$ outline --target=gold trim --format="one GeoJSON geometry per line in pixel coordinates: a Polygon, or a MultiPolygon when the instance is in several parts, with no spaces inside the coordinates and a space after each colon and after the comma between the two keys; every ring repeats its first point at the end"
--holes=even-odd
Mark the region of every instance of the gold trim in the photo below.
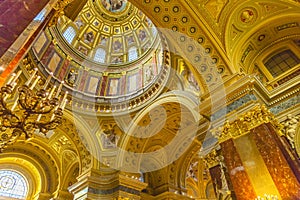
{"type": "Polygon", "coordinates": [[[218,139],[220,143],[232,138],[234,139],[246,134],[251,130],[265,123],[272,123],[276,128],[280,136],[282,135],[282,131],[281,131],[283,127],[277,120],[273,114],[267,109],[265,105],[260,106],[259,104],[258,106],[256,106],[252,109],[239,117],[239,118],[232,122],[226,121],[223,127],[218,128],[211,130],[213,136],[217,138],[218,139]]]}

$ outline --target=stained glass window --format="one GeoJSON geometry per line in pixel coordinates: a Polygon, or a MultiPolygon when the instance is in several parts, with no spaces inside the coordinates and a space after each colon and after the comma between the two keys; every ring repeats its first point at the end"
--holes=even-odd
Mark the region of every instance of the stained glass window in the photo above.
{"type": "Polygon", "coordinates": [[[300,63],[300,60],[291,50],[287,49],[289,50],[285,50],[273,56],[264,63],[264,64],[272,75],[273,77],[277,77],[277,76],[294,67],[295,66],[300,63]]]}
{"type": "Polygon", "coordinates": [[[94,58],[94,61],[102,63],[106,62],[105,61],[106,53],[104,49],[100,48],[99,47],[96,51],[94,58]]]}
{"type": "Polygon", "coordinates": [[[128,60],[129,62],[134,60],[138,58],[138,54],[137,49],[136,47],[131,47],[128,52],[128,60]]]}
{"type": "Polygon", "coordinates": [[[76,32],[74,28],[70,26],[65,30],[65,32],[63,34],[64,37],[69,44],[71,44],[76,34],[76,32]]]}
{"type": "Polygon", "coordinates": [[[21,199],[25,199],[27,194],[28,189],[28,185],[27,182],[24,177],[20,174],[14,171],[10,170],[0,170],[0,197],[8,197],[21,199]]]}

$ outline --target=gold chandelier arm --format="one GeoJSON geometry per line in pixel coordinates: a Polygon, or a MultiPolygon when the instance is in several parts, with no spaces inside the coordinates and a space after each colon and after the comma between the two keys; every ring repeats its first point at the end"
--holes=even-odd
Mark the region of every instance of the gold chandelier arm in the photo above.
{"type": "Polygon", "coordinates": [[[17,127],[19,126],[21,122],[19,117],[11,112],[9,109],[5,109],[7,110],[2,111],[0,115],[1,117],[1,126],[2,130],[4,127],[4,129],[17,127]]]}
{"type": "MultiPolygon", "coordinates": [[[[46,88],[47,84],[49,83],[51,78],[48,78],[44,88],[37,91],[34,88],[39,79],[39,75],[29,87],[29,86],[36,73],[36,69],[30,79],[23,85],[19,86],[15,92],[17,93],[16,99],[12,107],[9,107],[6,100],[13,94],[13,88],[17,85],[16,79],[18,75],[9,79],[8,83],[0,89],[0,152],[10,144],[16,142],[19,137],[24,134],[26,139],[30,138],[35,133],[40,132],[46,135],[48,131],[53,130],[62,123],[63,109],[67,101],[67,96],[68,92],[64,92],[66,93],[60,102],[60,92],[62,88],[63,82],[60,85],[54,98],[51,98],[55,90],[56,86],[53,87],[48,95],[46,88]],[[7,84],[12,83],[14,84],[7,84]]],[[[18,74],[22,74],[19,70],[18,74]]]]}
{"type": "Polygon", "coordinates": [[[33,98],[35,97],[35,96],[33,92],[27,87],[29,86],[24,85],[22,86],[18,89],[19,93],[19,99],[18,101],[22,108],[22,109],[27,110],[31,109],[36,103],[36,99],[35,102],[33,98]]]}
{"type": "Polygon", "coordinates": [[[54,129],[59,125],[62,123],[62,118],[63,114],[62,109],[58,108],[59,109],[55,110],[53,115],[50,121],[48,122],[40,122],[36,121],[35,124],[35,128],[39,129],[41,133],[46,134],[49,130],[53,130],[54,129]]]}
{"type": "Polygon", "coordinates": [[[0,152],[9,145],[13,144],[21,135],[22,133],[22,131],[18,129],[15,129],[11,132],[13,133],[8,133],[4,132],[0,133],[0,152]]]}
{"type": "Polygon", "coordinates": [[[3,112],[3,110],[7,110],[8,108],[7,109],[7,104],[5,102],[6,97],[12,93],[12,87],[10,86],[3,86],[2,88],[1,86],[0,97],[0,108],[3,112]]]}

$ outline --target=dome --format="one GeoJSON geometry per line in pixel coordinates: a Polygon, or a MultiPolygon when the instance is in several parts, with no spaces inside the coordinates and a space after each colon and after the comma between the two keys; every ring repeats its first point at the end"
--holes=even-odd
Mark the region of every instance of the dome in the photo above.
{"type": "Polygon", "coordinates": [[[58,83],[64,81],[64,89],[72,93],[73,102],[80,107],[88,107],[101,112],[113,112],[145,106],[145,102],[154,97],[161,91],[166,80],[169,69],[168,65],[170,57],[166,40],[163,35],[160,34],[151,21],[143,12],[125,0],[88,0],[74,21],[65,16],[60,17],[56,26],[48,28],[37,39],[33,47],[32,54],[36,60],[40,60],[42,70],[48,75],[51,73],[58,83]],[[93,105],[81,106],[88,103],[93,105]]]}
{"type": "Polygon", "coordinates": [[[59,32],[63,37],[67,44],[75,49],[80,55],[89,59],[101,65],[115,65],[123,64],[135,61],[142,57],[150,51],[150,52],[159,47],[160,40],[157,33],[157,30],[149,18],[146,17],[144,13],[125,0],[116,0],[112,1],[106,0],[96,0],[94,1],[88,1],[77,17],[73,22],[66,17],[61,18],[57,27],[59,32]]]}

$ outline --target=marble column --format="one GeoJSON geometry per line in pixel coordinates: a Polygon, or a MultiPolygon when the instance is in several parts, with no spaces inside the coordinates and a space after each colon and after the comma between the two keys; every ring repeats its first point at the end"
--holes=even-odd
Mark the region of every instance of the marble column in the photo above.
{"type": "Polygon", "coordinates": [[[230,179],[236,196],[238,200],[245,200],[254,199],[256,198],[256,194],[252,184],[246,171],[243,165],[242,159],[241,159],[233,140],[232,138],[221,143],[221,150],[222,154],[224,157],[224,161],[226,166],[229,173],[230,179]]]}
{"type": "Polygon", "coordinates": [[[251,132],[252,134],[258,149],[272,178],[279,192],[282,199],[296,200],[300,198],[300,185],[287,160],[283,148],[280,144],[276,128],[270,123],[266,123],[254,128],[251,132]]]}
{"type": "MultiPolygon", "coordinates": [[[[0,62],[4,71],[0,75],[0,86],[4,85],[5,80],[15,69],[20,61],[28,51],[39,34],[44,28],[48,23],[56,11],[52,10],[45,18],[42,23],[39,24],[32,34],[28,32],[29,37],[24,44],[20,44],[16,45],[21,47],[17,51],[10,59],[11,56],[7,56],[10,58],[5,58],[6,61],[3,63],[0,62]]],[[[17,25],[14,23],[10,24],[10,23],[7,24],[6,28],[10,30],[6,33],[2,33],[2,28],[0,27],[0,36],[1,34],[0,41],[1,44],[0,49],[0,58],[4,54],[11,45],[15,42],[16,38],[20,34],[19,32],[24,30],[28,25],[27,21],[22,18],[16,20],[17,25]],[[10,26],[13,24],[15,24],[18,29],[13,29],[15,28],[10,26]],[[25,28],[20,30],[20,27],[25,28]]],[[[48,1],[43,0],[41,3],[35,3],[40,6],[33,7],[32,12],[28,10],[31,14],[28,16],[32,16],[33,13],[35,13],[34,18],[40,10],[43,8],[48,1]]],[[[4,16],[0,16],[0,24],[1,26],[1,20],[6,20],[9,22],[13,19],[15,19],[15,13],[12,17],[4,16]]],[[[17,3],[20,1],[16,1],[17,6],[15,12],[17,13],[22,11],[26,13],[28,11],[23,11],[24,8],[17,3]]],[[[10,0],[6,0],[5,2],[0,4],[0,12],[3,7],[1,9],[2,4],[8,4],[10,0]]],[[[31,22],[33,18],[28,18],[29,22],[31,22]]],[[[28,2],[32,2],[34,0],[28,0],[28,2]]],[[[32,7],[27,7],[25,9],[29,9],[32,7]]],[[[10,12],[14,12],[11,9],[10,12]]],[[[21,4],[23,5],[23,0],[21,4]]],[[[24,5],[26,5],[25,0],[24,5]]]]}
{"type": "Polygon", "coordinates": [[[1,42],[0,49],[0,58],[6,52],[11,45],[15,42],[18,37],[26,28],[36,16],[45,6],[50,0],[3,0],[0,4],[0,33],[1,37],[0,42],[1,42]]]}
{"type": "Polygon", "coordinates": [[[218,138],[221,148],[222,155],[224,156],[225,164],[227,168],[237,199],[254,199],[258,196],[263,196],[264,194],[275,195],[280,199],[294,199],[294,197],[290,194],[299,195],[297,188],[300,188],[296,178],[284,155],[284,147],[280,143],[279,136],[275,130],[277,130],[279,134],[281,126],[272,113],[263,105],[259,105],[237,117],[237,119],[231,122],[227,121],[221,129],[212,130],[214,136],[218,138]]]}

